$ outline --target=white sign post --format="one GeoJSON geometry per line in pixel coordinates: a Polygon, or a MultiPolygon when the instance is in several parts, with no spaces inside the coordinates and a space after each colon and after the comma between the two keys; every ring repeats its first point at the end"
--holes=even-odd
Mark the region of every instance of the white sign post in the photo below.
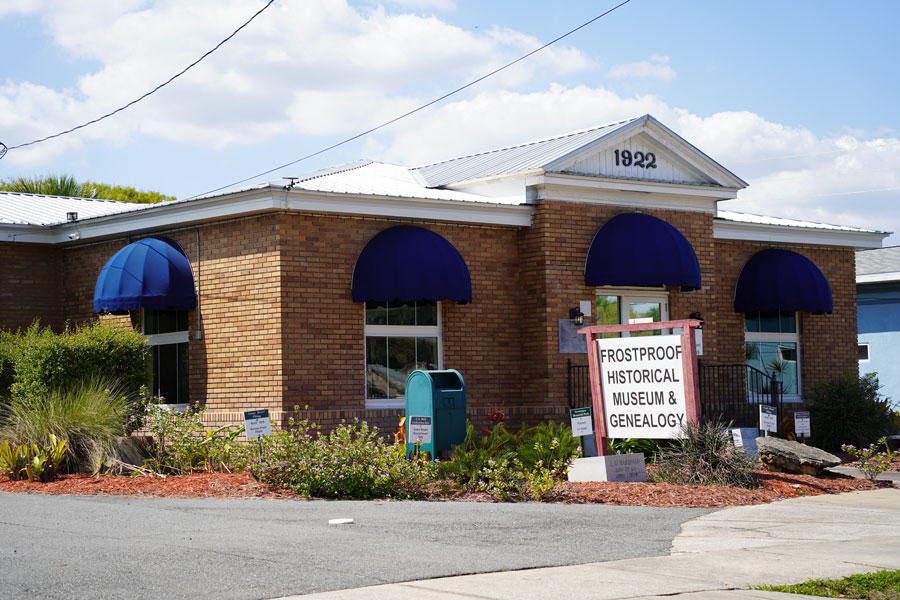
{"type": "Polygon", "coordinates": [[[682,350],[682,335],[661,335],[639,337],[598,339],[606,434],[613,438],[638,438],[669,439],[678,437],[687,418],[682,350]]]}
{"type": "Polygon", "coordinates": [[[777,432],[777,407],[761,404],[759,405],[760,415],[759,414],[760,422],[760,429],[768,432],[775,433],[777,432]]]}

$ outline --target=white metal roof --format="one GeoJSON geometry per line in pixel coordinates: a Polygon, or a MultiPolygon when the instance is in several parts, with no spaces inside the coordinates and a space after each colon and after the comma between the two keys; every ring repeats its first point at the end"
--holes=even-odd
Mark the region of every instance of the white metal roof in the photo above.
{"type": "Polygon", "coordinates": [[[733,222],[796,228],[865,233],[873,233],[886,234],[887,232],[861,228],[828,224],[777,217],[766,216],[722,210],[717,210],[717,218],[733,222]]]}
{"type": "Polygon", "coordinates": [[[76,212],[79,220],[145,208],[147,205],[107,200],[40,195],[14,192],[0,192],[0,224],[19,225],[53,225],[66,222],[68,212],[76,212]]]}
{"type": "MultiPolygon", "coordinates": [[[[369,195],[399,198],[418,198],[438,200],[449,200],[473,202],[485,202],[493,204],[525,204],[524,188],[520,199],[500,199],[459,191],[429,188],[407,167],[372,161],[360,161],[314,172],[297,178],[292,190],[342,194],[369,195]]],[[[270,185],[288,185],[288,179],[270,185]]]]}
{"type": "Polygon", "coordinates": [[[559,136],[447,160],[414,168],[413,171],[417,173],[432,187],[510,173],[522,172],[541,168],[570,153],[595,141],[624,126],[644,118],[640,117],[559,136]]]}

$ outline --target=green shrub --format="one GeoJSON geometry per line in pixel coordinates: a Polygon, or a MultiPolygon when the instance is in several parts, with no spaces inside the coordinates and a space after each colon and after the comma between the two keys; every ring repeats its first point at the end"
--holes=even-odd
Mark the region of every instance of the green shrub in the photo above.
{"type": "Polygon", "coordinates": [[[155,473],[181,475],[200,471],[211,472],[223,471],[232,472],[244,470],[248,464],[251,450],[246,444],[239,443],[237,439],[244,430],[244,426],[225,425],[211,430],[203,424],[204,407],[196,405],[180,412],[165,405],[150,405],[145,426],[152,436],[151,458],[145,462],[145,467],[155,473]]]}
{"type": "Polygon", "coordinates": [[[816,446],[829,451],[839,450],[843,444],[851,444],[858,447],[867,446],[882,437],[892,433],[891,428],[893,413],[890,403],[879,395],[880,386],[876,374],[872,373],[857,378],[845,371],[842,376],[817,386],[809,398],[809,408],[813,438],[816,446]]]}
{"type": "Polygon", "coordinates": [[[48,445],[40,448],[37,444],[27,445],[11,445],[8,440],[0,444],[0,471],[4,472],[11,481],[26,479],[30,481],[49,482],[55,480],[58,474],[60,466],[66,457],[68,447],[65,440],[59,440],[51,434],[48,445]]]}
{"type": "Polygon", "coordinates": [[[612,439],[608,440],[607,445],[612,453],[617,454],[643,453],[646,461],[652,461],[658,456],[667,448],[671,446],[670,440],[656,439],[630,438],[612,439]]]}
{"type": "Polygon", "coordinates": [[[675,440],[671,448],[662,452],[654,462],[654,467],[648,474],[648,480],[691,485],[733,486],[747,488],[756,488],[761,485],[752,460],[742,450],[733,446],[732,436],[722,423],[702,420],[699,424],[687,423],[682,427],[681,437],[675,440]]]}
{"type": "Polygon", "coordinates": [[[364,422],[343,423],[328,435],[320,435],[316,426],[305,420],[300,422],[290,421],[287,429],[276,432],[260,440],[262,458],[251,462],[252,472],[260,481],[289,489],[304,496],[331,498],[377,498],[381,497],[408,498],[418,497],[424,494],[426,484],[433,480],[436,470],[434,463],[417,459],[407,460],[403,445],[389,445],[379,436],[377,428],[371,427],[364,422]]]}
{"type": "Polygon", "coordinates": [[[557,478],[564,478],[573,459],[581,454],[580,438],[573,437],[571,427],[563,423],[543,422],[534,428],[524,431],[516,440],[516,449],[518,458],[526,470],[534,470],[540,464],[542,468],[549,468],[557,478]]]}
{"type": "Polygon", "coordinates": [[[18,348],[15,353],[16,360],[14,381],[11,386],[12,397],[38,397],[53,389],[60,390],[97,378],[107,378],[113,373],[122,391],[129,393],[137,391],[141,386],[150,382],[149,351],[144,339],[140,334],[128,328],[117,327],[108,323],[99,322],[68,329],[57,335],[47,327],[43,328],[36,322],[24,332],[15,335],[18,348]]]}
{"type": "Polygon", "coordinates": [[[54,390],[42,395],[14,396],[0,415],[0,439],[7,440],[15,444],[47,446],[53,436],[68,444],[66,467],[71,470],[96,472],[108,458],[113,457],[124,433],[125,413],[125,397],[117,388],[94,378],[82,384],[63,389],[54,390]]]}
{"type": "Polygon", "coordinates": [[[459,484],[470,488],[476,485],[484,469],[489,466],[489,461],[499,461],[503,459],[513,459],[516,455],[516,437],[508,432],[502,424],[495,425],[488,435],[484,436],[479,440],[472,422],[466,422],[466,436],[463,443],[455,446],[451,449],[450,460],[439,464],[439,473],[441,477],[448,478],[459,484]]]}
{"type": "Polygon", "coordinates": [[[474,426],[469,422],[466,426],[466,437],[463,443],[452,448],[449,461],[440,463],[439,470],[440,475],[468,488],[487,492],[495,499],[500,501],[539,500],[545,499],[558,481],[565,478],[572,461],[581,451],[579,440],[573,437],[571,429],[567,425],[547,422],[530,429],[523,428],[516,434],[510,433],[499,423],[486,435],[478,440],[474,426]]]}
{"type": "Polygon", "coordinates": [[[4,405],[8,400],[10,393],[10,388],[14,381],[17,358],[17,354],[19,347],[17,335],[9,332],[0,330],[0,406],[4,405]]]}

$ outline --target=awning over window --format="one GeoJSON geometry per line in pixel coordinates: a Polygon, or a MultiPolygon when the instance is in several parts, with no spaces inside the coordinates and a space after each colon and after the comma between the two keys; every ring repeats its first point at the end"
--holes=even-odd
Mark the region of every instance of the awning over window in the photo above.
{"type": "Polygon", "coordinates": [[[133,243],[120,250],[105,264],[96,282],[94,298],[94,312],[120,312],[143,308],[160,310],[169,309],[190,309],[196,305],[196,297],[191,266],[183,251],[177,243],[165,237],[150,237],[133,243]]]}
{"type": "Polygon", "coordinates": [[[352,286],[352,298],[354,302],[374,301],[381,302],[394,301],[449,300],[461,303],[472,302],[472,293],[469,273],[466,263],[453,245],[441,236],[427,229],[411,226],[398,226],[384,230],[372,237],[359,254],[353,273],[352,286]]]}
{"type": "Polygon", "coordinates": [[[739,274],[735,290],[734,307],[736,312],[743,313],[758,311],[765,312],[780,311],[806,311],[814,314],[831,313],[833,309],[832,296],[829,284],[824,276],[812,261],[802,255],[792,251],[781,249],[766,249],[755,254],[747,261],[739,274]]]}
{"type": "Polygon", "coordinates": [[[698,260],[692,247],[685,237],[675,227],[656,217],[641,213],[624,213],[611,218],[597,232],[588,251],[585,266],[585,281],[587,286],[680,286],[683,291],[698,290],[702,284],[698,260]]]}

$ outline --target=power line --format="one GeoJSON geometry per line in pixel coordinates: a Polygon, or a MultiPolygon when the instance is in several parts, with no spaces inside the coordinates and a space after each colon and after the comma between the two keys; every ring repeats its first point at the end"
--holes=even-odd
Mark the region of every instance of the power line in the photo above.
{"type": "Polygon", "coordinates": [[[254,175],[196,195],[186,198],[188,200],[220,191],[263,176],[314,157],[351,142],[394,123],[423,110],[448,98],[524,60],[606,16],[632,0],[624,0],[624,1],[599,15],[522,56],[474,80],[418,107],[360,133],[312,153],[302,157],[254,175]]]}
{"type": "Polygon", "coordinates": [[[182,70],[143,95],[121,107],[92,120],[64,131],[22,144],[8,147],[0,141],[0,160],[6,154],[7,150],[12,150],[39,143],[68,134],[108,118],[128,108],[155,93],[195,66],[231,39],[271,5],[275,0],[269,0],[266,5],[258,11],[233,32],[214,47],[182,70]]]}

